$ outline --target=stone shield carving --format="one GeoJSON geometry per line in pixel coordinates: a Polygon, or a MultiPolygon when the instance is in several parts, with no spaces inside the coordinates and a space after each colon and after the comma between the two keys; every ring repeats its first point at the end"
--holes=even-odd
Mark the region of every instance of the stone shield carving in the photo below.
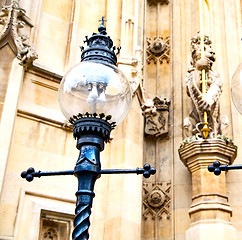
{"type": "Polygon", "coordinates": [[[150,100],[149,100],[142,106],[143,114],[145,117],[145,132],[147,135],[151,135],[155,137],[159,137],[163,135],[168,133],[168,129],[169,111],[169,107],[170,101],[165,98],[163,99],[158,98],[160,97],[155,97],[152,104],[150,100]]]}

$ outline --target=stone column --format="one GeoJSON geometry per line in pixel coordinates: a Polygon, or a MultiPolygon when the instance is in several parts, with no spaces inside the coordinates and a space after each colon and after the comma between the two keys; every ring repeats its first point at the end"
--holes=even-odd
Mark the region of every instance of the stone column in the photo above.
{"type": "Polygon", "coordinates": [[[232,225],[230,219],[232,215],[232,210],[228,202],[228,198],[226,195],[226,183],[225,172],[222,172],[220,176],[216,176],[212,173],[208,172],[207,167],[216,160],[220,161],[223,164],[232,164],[237,154],[237,147],[231,143],[227,143],[221,139],[211,139],[207,140],[196,140],[186,144],[179,149],[180,160],[182,161],[192,174],[192,204],[189,213],[191,221],[190,227],[186,232],[186,240],[217,240],[228,239],[232,240],[236,239],[236,230],[232,225]]]}

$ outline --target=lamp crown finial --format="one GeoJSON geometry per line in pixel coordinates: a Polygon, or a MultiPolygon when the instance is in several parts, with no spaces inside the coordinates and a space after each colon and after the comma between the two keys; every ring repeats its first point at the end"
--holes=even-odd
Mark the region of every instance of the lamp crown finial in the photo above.
{"type": "Polygon", "coordinates": [[[93,35],[89,38],[86,36],[84,43],[88,43],[86,48],[81,47],[82,53],[81,57],[81,61],[91,61],[105,63],[109,63],[116,66],[117,64],[117,56],[120,52],[120,48],[117,48],[113,46],[113,42],[109,35],[108,37],[107,35],[106,28],[104,24],[107,20],[103,17],[98,21],[102,23],[100,25],[98,28],[99,33],[93,33],[93,35]]]}

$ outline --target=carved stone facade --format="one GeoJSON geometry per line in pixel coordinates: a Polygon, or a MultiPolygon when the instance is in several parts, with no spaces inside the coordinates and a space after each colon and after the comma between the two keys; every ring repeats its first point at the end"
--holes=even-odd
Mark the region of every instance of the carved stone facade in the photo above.
{"type": "Polygon", "coordinates": [[[171,182],[163,182],[161,183],[143,183],[143,213],[142,213],[144,220],[147,220],[149,214],[152,218],[154,220],[166,218],[166,219],[170,219],[171,215],[171,182]]]}
{"type": "Polygon", "coordinates": [[[159,137],[163,135],[168,133],[169,119],[169,109],[170,101],[165,98],[163,99],[158,98],[160,97],[156,97],[153,99],[153,103],[150,102],[152,101],[147,101],[147,103],[142,106],[143,114],[145,117],[145,132],[147,135],[151,135],[155,137],[159,137]]]}

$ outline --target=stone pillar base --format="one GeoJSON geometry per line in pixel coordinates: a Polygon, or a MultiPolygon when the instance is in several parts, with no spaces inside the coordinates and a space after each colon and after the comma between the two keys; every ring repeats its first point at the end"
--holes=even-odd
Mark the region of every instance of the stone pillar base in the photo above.
{"type": "Polygon", "coordinates": [[[186,240],[236,240],[236,231],[231,222],[232,210],[228,202],[226,187],[226,179],[224,171],[220,176],[216,176],[208,171],[207,167],[217,160],[221,162],[221,164],[232,164],[236,156],[237,148],[233,143],[228,143],[219,139],[211,139],[207,140],[196,140],[190,143],[188,143],[179,150],[180,157],[182,161],[192,174],[192,204],[189,213],[191,221],[190,227],[186,233],[186,240]]]}
{"type": "Polygon", "coordinates": [[[186,231],[186,240],[219,240],[224,239],[235,240],[237,239],[236,230],[232,225],[231,223],[227,222],[215,222],[211,221],[211,223],[209,222],[196,224],[192,226],[191,224],[190,228],[186,231]]]}

